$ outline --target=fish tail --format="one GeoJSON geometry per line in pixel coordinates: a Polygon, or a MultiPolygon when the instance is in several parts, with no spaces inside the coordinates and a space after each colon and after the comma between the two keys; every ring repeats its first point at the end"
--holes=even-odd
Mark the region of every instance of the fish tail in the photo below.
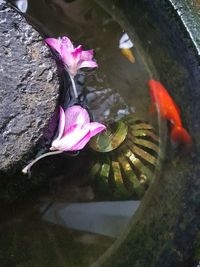
{"type": "Polygon", "coordinates": [[[174,126],[171,131],[171,140],[172,138],[173,142],[178,143],[183,143],[188,146],[191,147],[192,145],[192,141],[191,137],[187,131],[187,130],[180,126],[174,126]]]}

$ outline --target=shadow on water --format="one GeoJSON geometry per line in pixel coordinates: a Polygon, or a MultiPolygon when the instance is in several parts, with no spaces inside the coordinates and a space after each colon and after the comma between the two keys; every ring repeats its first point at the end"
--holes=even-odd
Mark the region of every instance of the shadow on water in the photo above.
{"type": "MultiPolygon", "coordinates": [[[[162,136],[162,140],[166,141],[165,131],[165,125],[160,125],[156,118],[151,116],[149,112],[150,100],[147,84],[148,80],[153,77],[158,79],[159,77],[151,61],[148,51],[153,50],[158,56],[160,62],[164,62],[162,71],[167,73],[174,88],[180,87],[183,80],[187,78],[187,72],[173,60],[165,49],[165,44],[160,36],[160,32],[151,24],[146,12],[138,7],[135,11],[138,19],[135,23],[135,28],[129,25],[122,13],[118,13],[117,9],[109,14],[94,1],[79,0],[75,1],[53,0],[49,1],[29,0],[27,13],[36,20],[42,29],[55,37],[65,35],[70,37],[76,45],[83,44],[85,49],[94,48],[95,56],[99,66],[97,70],[86,73],[84,89],[89,107],[96,121],[115,121],[132,114],[137,117],[150,122],[162,136]],[[119,48],[119,40],[124,31],[128,32],[134,43],[132,50],[136,60],[134,64],[130,63],[127,58],[123,56],[119,48]],[[142,47],[134,29],[146,38],[146,46],[142,47]],[[167,71],[170,65],[171,71],[167,71]]],[[[44,160],[33,171],[37,172],[42,164],[49,164],[49,169],[45,175],[48,176],[47,189],[44,195],[38,196],[36,202],[15,207],[9,211],[4,211],[5,215],[0,227],[0,249],[0,266],[46,266],[50,267],[75,266],[89,266],[112,244],[115,238],[91,233],[72,230],[61,226],[64,222],[55,222],[49,214],[47,221],[40,218],[56,203],[63,203],[67,206],[71,202],[84,202],[110,200],[106,195],[104,199],[97,194],[89,184],[83,185],[86,180],[82,181],[83,173],[79,174],[82,166],[90,164],[87,160],[86,151],[81,157],[68,159],[64,156],[44,160]],[[73,169],[77,163],[76,170],[73,169]]],[[[163,142],[163,151],[166,144],[163,142]]]]}

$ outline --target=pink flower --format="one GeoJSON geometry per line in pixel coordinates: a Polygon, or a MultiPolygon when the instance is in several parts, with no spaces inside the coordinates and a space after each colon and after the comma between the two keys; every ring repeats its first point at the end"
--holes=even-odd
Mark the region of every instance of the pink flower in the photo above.
{"type": "Polygon", "coordinates": [[[97,63],[93,60],[93,50],[83,51],[81,45],[75,48],[72,43],[70,39],[68,37],[64,36],[64,37],[56,39],[54,38],[49,38],[45,39],[45,41],[49,46],[57,51],[60,55],[61,59],[70,75],[73,77],[77,74],[78,69],[83,68],[85,67],[90,68],[98,67],[97,63]]]}
{"type": "Polygon", "coordinates": [[[88,143],[91,138],[107,128],[104,125],[96,122],[90,122],[89,113],[83,108],[80,106],[76,105],[69,108],[64,111],[60,106],[60,119],[58,129],[58,135],[56,139],[52,143],[50,150],[69,151],[74,151],[82,149],[88,143]]]}

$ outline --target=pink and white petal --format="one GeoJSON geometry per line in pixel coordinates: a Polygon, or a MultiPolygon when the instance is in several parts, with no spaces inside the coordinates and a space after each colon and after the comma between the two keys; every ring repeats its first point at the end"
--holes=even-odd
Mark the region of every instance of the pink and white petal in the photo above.
{"type": "Polygon", "coordinates": [[[61,40],[60,39],[52,38],[46,38],[45,41],[46,44],[57,51],[60,55],[61,52],[60,48],[61,44],[61,40]]]}
{"type": "Polygon", "coordinates": [[[81,60],[85,61],[92,60],[93,56],[93,50],[91,49],[92,50],[82,51],[81,58],[81,60]]]}
{"type": "Polygon", "coordinates": [[[71,107],[67,109],[66,108],[65,115],[65,132],[71,127],[74,125],[81,125],[88,124],[90,122],[90,118],[88,113],[87,110],[78,105],[75,105],[71,107]]]}
{"type": "Polygon", "coordinates": [[[100,123],[96,122],[92,122],[88,124],[89,129],[90,133],[90,138],[103,131],[106,130],[106,126],[100,123]]]}
{"type": "Polygon", "coordinates": [[[60,111],[59,122],[58,131],[58,135],[56,139],[60,139],[62,136],[64,132],[65,124],[65,113],[62,107],[60,105],[60,111]]]}
{"type": "Polygon", "coordinates": [[[98,67],[98,64],[94,61],[90,60],[88,61],[82,61],[82,62],[78,64],[78,69],[86,67],[89,68],[93,68],[98,67]]]}
{"type": "Polygon", "coordinates": [[[78,63],[81,58],[82,50],[82,46],[80,45],[72,51],[71,54],[73,58],[74,62],[76,62],[76,65],[78,63]]]}
{"type": "Polygon", "coordinates": [[[66,64],[68,68],[72,65],[73,65],[74,61],[73,57],[71,53],[67,48],[65,45],[61,44],[61,49],[60,47],[61,52],[60,55],[61,53],[61,58],[64,64],[66,64]]]}
{"type": "Polygon", "coordinates": [[[75,145],[87,135],[89,130],[88,129],[87,127],[83,127],[80,125],[75,125],[70,128],[60,140],[56,140],[52,142],[52,148],[57,150],[66,151],[74,151],[72,150],[75,145]]]}
{"type": "Polygon", "coordinates": [[[66,48],[70,51],[74,50],[74,47],[71,41],[67,36],[63,36],[61,40],[62,40],[62,43],[65,47],[66,45],[66,48]]]}
{"type": "Polygon", "coordinates": [[[83,126],[83,128],[88,129],[89,129],[89,132],[77,143],[73,146],[71,147],[71,151],[74,151],[83,149],[88,142],[89,142],[91,138],[102,131],[106,129],[106,127],[102,124],[95,122],[91,122],[93,123],[89,123],[83,126]]]}
{"type": "Polygon", "coordinates": [[[90,138],[90,133],[88,132],[78,143],[73,146],[72,146],[70,151],[75,151],[83,149],[88,142],[89,142],[91,137],[90,138]]]}
{"type": "Polygon", "coordinates": [[[74,65],[70,65],[69,67],[66,67],[66,69],[72,78],[73,78],[77,75],[78,67],[77,69],[77,64],[72,64],[74,65]]]}
{"type": "Polygon", "coordinates": [[[65,115],[64,111],[60,105],[59,123],[58,128],[58,133],[57,137],[53,140],[52,145],[54,141],[55,142],[56,142],[61,139],[62,135],[64,134],[65,122],[65,115]]]}

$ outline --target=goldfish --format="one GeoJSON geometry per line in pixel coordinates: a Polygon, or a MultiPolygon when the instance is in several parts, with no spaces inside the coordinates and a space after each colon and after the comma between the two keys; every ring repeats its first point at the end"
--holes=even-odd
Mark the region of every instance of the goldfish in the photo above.
{"type": "Polygon", "coordinates": [[[171,126],[170,137],[171,135],[171,140],[175,143],[183,143],[188,146],[192,146],[192,140],[189,134],[185,128],[183,127],[180,115],[180,110],[179,108],[167,91],[161,83],[157,81],[153,80],[149,80],[148,84],[150,89],[150,93],[152,101],[151,111],[154,111],[156,106],[161,116],[161,117],[169,121],[171,126]]]}

